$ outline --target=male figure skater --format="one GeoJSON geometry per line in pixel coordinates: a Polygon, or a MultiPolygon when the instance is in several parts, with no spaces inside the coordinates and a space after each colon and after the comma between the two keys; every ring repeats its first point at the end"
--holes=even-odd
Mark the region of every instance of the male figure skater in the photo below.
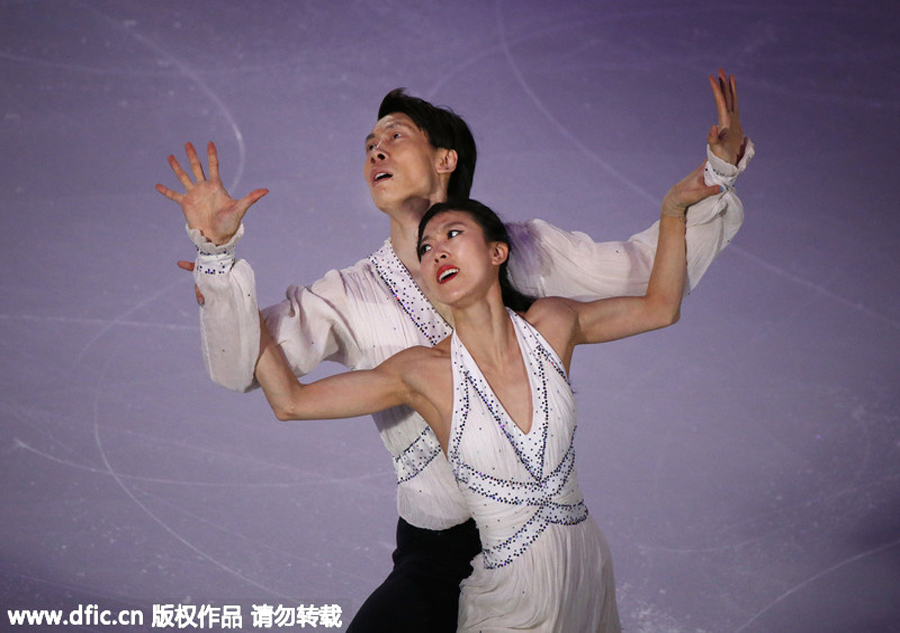
{"type": "MultiPolygon", "coordinates": [[[[220,182],[215,145],[208,145],[209,178],[191,144],[186,145],[191,176],[170,155],[169,162],[186,191],[183,195],[159,184],[157,190],[180,205],[198,252],[195,264],[180,263],[194,272],[200,309],[203,355],[212,380],[232,390],[246,391],[255,387],[254,370],[260,351],[260,317],[264,320],[296,375],[303,376],[324,360],[333,360],[353,369],[370,369],[410,345],[434,345],[451,333],[449,311],[423,293],[416,250],[418,221],[431,205],[451,197],[469,197],[476,160],[476,146],[466,123],[451,111],[395,90],[382,100],[376,123],[365,140],[364,175],[374,203],[389,218],[389,236],[379,250],[346,269],[334,270],[307,287],[289,286],[285,301],[258,312],[253,270],[245,260],[235,259],[235,244],[243,233],[242,220],[248,208],[268,192],[260,188],[238,200],[231,198],[220,182]]],[[[480,551],[479,537],[434,434],[414,411],[401,407],[372,416],[393,461],[398,483],[398,529],[393,571],[360,608],[348,632],[455,631],[460,580],[470,574],[469,560],[480,551]]],[[[509,226],[515,254],[509,265],[512,282],[527,295],[587,298],[642,294],[649,278],[658,231],[657,224],[623,242],[595,243],[584,234],[570,234],[539,220],[509,226]]],[[[718,123],[708,133],[707,184],[721,184],[724,192],[692,207],[687,226],[688,288],[692,288],[743,223],[743,208],[733,189],[734,180],[745,168],[754,151],[741,130],[734,79],[721,72],[710,80],[717,106],[718,123]]]]}

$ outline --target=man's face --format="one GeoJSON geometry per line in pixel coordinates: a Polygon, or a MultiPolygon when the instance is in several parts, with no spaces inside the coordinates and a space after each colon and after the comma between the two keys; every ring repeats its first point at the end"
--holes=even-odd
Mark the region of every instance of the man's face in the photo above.
{"type": "Polygon", "coordinates": [[[440,157],[445,151],[432,147],[425,132],[417,127],[408,114],[394,113],[384,117],[377,122],[365,142],[366,157],[364,167],[364,175],[375,205],[386,213],[403,208],[411,202],[430,203],[446,200],[446,185],[440,176],[440,157]]]}

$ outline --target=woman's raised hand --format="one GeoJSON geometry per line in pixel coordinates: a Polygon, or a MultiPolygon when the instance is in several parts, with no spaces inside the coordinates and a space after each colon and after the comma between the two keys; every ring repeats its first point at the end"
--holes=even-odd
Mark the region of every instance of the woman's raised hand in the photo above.
{"type": "Polygon", "coordinates": [[[704,181],[705,162],[669,189],[661,204],[663,215],[684,218],[688,208],[704,199],[722,192],[721,186],[717,185],[707,186],[704,181]]]}
{"type": "Polygon", "coordinates": [[[193,178],[182,168],[174,156],[170,155],[168,161],[174,173],[185,189],[185,193],[178,193],[158,183],[155,188],[163,195],[179,204],[189,227],[199,229],[206,238],[216,244],[223,244],[229,241],[237,231],[247,210],[252,205],[269,191],[265,189],[257,189],[237,201],[229,196],[220,180],[218,159],[215,145],[211,141],[207,147],[209,177],[207,178],[193,145],[189,141],[185,147],[193,178]]]}

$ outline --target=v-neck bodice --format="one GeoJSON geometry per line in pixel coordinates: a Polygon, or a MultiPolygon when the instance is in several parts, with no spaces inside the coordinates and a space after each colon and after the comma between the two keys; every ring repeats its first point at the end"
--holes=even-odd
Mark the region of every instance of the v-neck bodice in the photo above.
{"type": "MultiPolygon", "coordinates": [[[[539,479],[543,470],[543,460],[547,434],[547,390],[546,371],[542,363],[535,363],[530,353],[535,345],[529,345],[525,339],[522,324],[529,325],[514,313],[510,313],[528,379],[531,402],[531,422],[528,433],[524,432],[508,412],[494,391],[462,341],[454,333],[452,357],[461,359],[460,366],[465,366],[465,378],[492,416],[494,420],[534,478],[539,479]]],[[[535,330],[529,326],[530,334],[539,336],[535,330]]],[[[543,352],[543,345],[537,345],[538,350],[543,352]]]]}
{"type": "Polygon", "coordinates": [[[505,410],[462,341],[454,333],[451,346],[454,387],[454,409],[447,457],[480,530],[488,565],[503,565],[534,540],[551,523],[577,524],[587,516],[574,472],[575,407],[573,394],[560,359],[539,333],[521,317],[509,310],[528,377],[532,396],[532,426],[527,434],[520,429],[505,410]]]}

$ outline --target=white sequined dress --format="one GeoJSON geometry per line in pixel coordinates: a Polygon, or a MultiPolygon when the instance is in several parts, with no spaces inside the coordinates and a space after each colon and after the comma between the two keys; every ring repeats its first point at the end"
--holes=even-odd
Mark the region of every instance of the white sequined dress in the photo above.
{"type": "Polygon", "coordinates": [[[479,530],[484,550],[473,561],[473,574],[461,584],[459,631],[495,632],[515,630],[570,633],[620,631],[610,550],[597,525],[589,518],[576,477],[573,442],[576,423],[574,396],[560,359],[539,333],[521,317],[510,311],[528,374],[532,393],[533,417],[529,434],[523,433],[503,408],[468,351],[454,333],[452,341],[454,408],[448,459],[479,530]]]}

